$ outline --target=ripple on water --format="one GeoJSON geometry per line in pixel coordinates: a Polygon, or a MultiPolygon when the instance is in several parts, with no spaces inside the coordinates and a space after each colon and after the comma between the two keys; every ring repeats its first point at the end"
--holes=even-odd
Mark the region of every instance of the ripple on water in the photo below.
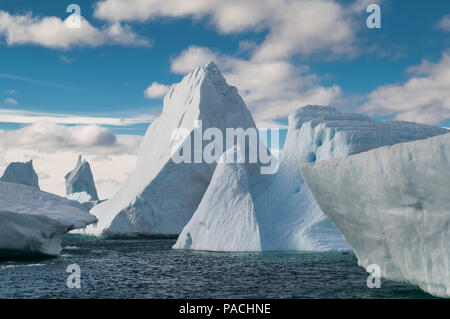
{"type": "Polygon", "coordinates": [[[254,253],[221,253],[171,250],[174,240],[86,240],[82,237],[73,236],[63,242],[63,256],[38,262],[0,262],[0,297],[5,298],[253,298],[430,298],[431,296],[410,285],[382,280],[382,289],[368,289],[366,285],[367,273],[357,263],[355,255],[338,252],[276,252],[254,253]],[[76,263],[81,267],[81,289],[67,289],[66,284],[68,274],[66,270],[68,265],[76,263]]]}

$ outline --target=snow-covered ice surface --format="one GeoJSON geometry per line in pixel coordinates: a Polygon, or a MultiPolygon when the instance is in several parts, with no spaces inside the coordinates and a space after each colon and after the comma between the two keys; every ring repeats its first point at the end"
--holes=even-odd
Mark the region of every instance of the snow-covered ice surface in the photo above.
{"type": "Polygon", "coordinates": [[[85,203],[89,202],[91,200],[91,196],[87,193],[84,191],[82,192],[72,193],[67,195],[66,198],[72,200],[74,200],[82,204],[85,203]]]}
{"type": "Polygon", "coordinates": [[[33,167],[32,159],[29,161],[24,163],[22,162],[14,162],[9,164],[0,180],[1,181],[20,184],[31,186],[39,189],[38,177],[33,167]]]}
{"type": "Polygon", "coordinates": [[[208,186],[215,169],[215,163],[182,163],[178,164],[173,161],[173,148],[180,147],[197,136],[200,131],[195,125],[196,120],[201,120],[203,129],[217,128],[225,135],[225,128],[254,128],[255,124],[251,115],[236,88],[228,85],[214,62],[207,66],[198,68],[189,74],[165,96],[162,114],[150,125],[142,142],[135,170],[116,194],[110,199],[94,207],[90,212],[100,219],[96,226],[86,228],[86,232],[94,235],[123,236],[170,234],[179,234],[195,212],[208,186]],[[183,140],[173,139],[173,133],[182,128],[190,134],[183,140]]]}
{"type": "Polygon", "coordinates": [[[261,251],[261,242],[252,199],[249,189],[245,164],[239,163],[232,163],[231,159],[227,162],[226,157],[232,158],[236,155],[241,156],[235,147],[222,154],[222,158],[217,166],[211,181],[211,185],[207,190],[195,214],[184,228],[173,248],[178,249],[208,250],[215,251],[261,251]],[[219,206],[215,205],[218,201],[224,204],[219,206]]]}
{"type": "Polygon", "coordinates": [[[428,139],[381,148],[346,158],[321,162],[313,165],[302,165],[301,171],[316,200],[323,211],[340,231],[356,253],[360,265],[367,269],[370,264],[379,264],[382,276],[388,279],[409,282],[434,295],[450,298],[450,133],[428,139]]]}
{"type": "Polygon", "coordinates": [[[82,156],[79,154],[78,160],[76,166],[73,170],[66,174],[65,178],[66,182],[66,194],[69,195],[76,193],[81,193],[85,192],[90,196],[90,200],[95,201],[99,199],[98,196],[97,191],[90,166],[88,162],[82,160],[82,156]]]}
{"type": "Polygon", "coordinates": [[[61,250],[61,241],[64,234],[73,229],[82,228],[89,224],[96,222],[96,218],[78,203],[49,193],[43,192],[33,187],[12,183],[4,182],[0,182],[0,257],[46,255],[58,255],[61,250]]]}
{"type": "MultiPolygon", "coordinates": [[[[188,232],[201,229],[201,223],[206,219],[219,219],[208,223],[218,225],[225,222],[228,214],[235,219],[236,227],[239,227],[236,210],[248,211],[247,202],[235,202],[230,206],[230,198],[250,195],[259,230],[258,236],[263,250],[299,250],[314,251],[351,249],[342,236],[316,204],[300,173],[300,164],[313,162],[351,155],[375,148],[446,133],[444,129],[414,123],[402,122],[376,122],[364,115],[351,113],[340,113],[335,108],[319,106],[307,106],[297,110],[289,119],[289,128],[284,148],[280,158],[279,170],[276,175],[254,176],[249,178],[248,189],[241,187],[237,190],[234,184],[224,185],[225,179],[218,178],[211,182],[207,192],[209,196],[202,199],[202,210],[198,210],[189,224],[188,232]],[[210,195],[219,189],[223,195],[216,197],[210,195]],[[198,212],[201,217],[195,219],[198,212]],[[222,193],[228,191],[228,196],[222,193]]],[[[216,250],[223,250],[227,242],[233,239],[228,236],[221,238],[208,238],[209,242],[202,244],[210,250],[214,250],[212,244],[216,244],[216,250]]],[[[176,248],[196,249],[203,245],[185,245],[184,237],[179,239],[176,248]]],[[[243,243],[232,243],[236,247],[248,247],[243,243]]],[[[223,233],[215,232],[217,237],[222,237],[223,233]]],[[[246,177],[242,174],[241,179],[246,177]]]]}

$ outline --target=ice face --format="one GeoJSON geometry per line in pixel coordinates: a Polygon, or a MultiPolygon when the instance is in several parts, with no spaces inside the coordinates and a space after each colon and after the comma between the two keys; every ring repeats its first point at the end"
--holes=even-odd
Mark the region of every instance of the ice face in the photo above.
{"type": "Polygon", "coordinates": [[[174,143],[173,133],[180,129],[189,132],[189,139],[196,134],[196,121],[201,120],[203,129],[216,128],[225,134],[226,128],[255,128],[255,124],[250,113],[235,87],[229,86],[214,63],[198,68],[189,74],[166,95],[162,113],[150,126],[143,140],[135,170],[117,193],[109,200],[94,207],[91,212],[100,219],[96,227],[88,227],[87,232],[95,235],[126,236],[160,234],[179,234],[195,212],[209,184],[215,168],[215,163],[176,163],[172,160],[174,143]]]}
{"type": "Polygon", "coordinates": [[[311,192],[322,210],[340,231],[357,255],[359,264],[367,269],[370,264],[380,265],[382,276],[389,279],[409,282],[434,295],[444,297],[450,297],[450,133],[428,139],[385,147],[345,158],[303,165],[301,171],[311,192]]]}
{"type": "MultiPolygon", "coordinates": [[[[261,251],[261,243],[252,198],[249,190],[246,169],[244,164],[236,163],[227,163],[223,158],[217,166],[211,181],[211,185],[207,190],[197,210],[189,222],[184,228],[173,248],[178,249],[185,249],[219,251],[261,251]]],[[[236,154],[236,148],[232,148],[225,153],[222,158],[236,154]]]]}
{"type": "Polygon", "coordinates": [[[440,128],[408,122],[376,122],[367,116],[353,113],[341,113],[332,107],[314,106],[307,106],[299,109],[289,117],[289,126],[284,148],[281,155],[279,173],[269,185],[262,184],[253,194],[262,240],[262,249],[267,250],[325,250],[348,249],[349,247],[340,234],[321,211],[315,202],[298,169],[301,164],[317,162],[334,158],[344,157],[363,152],[379,147],[428,137],[446,133],[447,131],[440,128]]]}
{"type": "Polygon", "coordinates": [[[20,184],[27,185],[39,189],[38,177],[33,167],[32,160],[26,163],[18,162],[14,162],[9,164],[0,180],[1,181],[20,184]]]}
{"type": "Polygon", "coordinates": [[[83,161],[80,154],[75,169],[70,172],[65,176],[66,184],[66,194],[69,195],[77,193],[81,193],[85,192],[90,196],[90,200],[95,201],[99,199],[98,196],[97,191],[90,166],[87,161],[83,161]]]}
{"type": "MultiPolygon", "coordinates": [[[[209,224],[221,225],[229,218],[233,218],[236,227],[241,227],[234,207],[230,205],[231,198],[251,197],[254,214],[259,228],[258,237],[262,250],[306,250],[313,251],[351,249],[340,233],[322,212],[314,200],[299,171],[300,164],[316,162],[363,152],[373,148],[444,133],[443,129],[413,123],[401,122],[388,122],[378,123],[361,114],[341,113],[332,107],[308,106],[296,111],[289,119],[289,127],[284,149],[281,155],[279,172],[273,176],[249,176],[241,175],[239,179],[247,179],[248,188],[237,188],[233,182],[227,187],[224,183],[224,179],[213,179],[201,204],[187,228],[186,232],[198,234],[205,220],[209,220],[209,224]],[[211,196],[215,192],[221,192],[221,196],[217,197],[211,196]],[[223,195],[223,191],[228,191],[227,196],[223,195]]],[[[185,245],[183,239],[177,242],[176,248],[196,249],[211,248],[209,243],[185,245]]],[[[219,242],[234,241],[232,237],[216,238],[207,237],[209,242],[219,242]]],[[[246,242],[232,244],[239,248],[246,247],[246,242]]],[[[215,231],[216,237],[225,236],[223,232],[215,231]]],[[[201,237],[197,235],[197,242],[201,237]]]]}
{"type": "Polygon", "coordinates": [[[0,182],[0,257],[44,255],[59,255],[61,248],[61,241],[64,234],[73,229],[82,228],[89,224],[96,222],[96,218],[78,203],[55,195],[43,192],[33,187],[12,183],[4,182],[0,182]]]}

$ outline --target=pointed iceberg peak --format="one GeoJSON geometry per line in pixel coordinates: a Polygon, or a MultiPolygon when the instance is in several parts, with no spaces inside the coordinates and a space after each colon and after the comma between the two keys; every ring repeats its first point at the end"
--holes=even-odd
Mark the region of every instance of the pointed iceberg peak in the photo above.
{"type": "Polygon", "coordinates": [[[217,65],[214,61],[211,61],[206,65],[205,69],[208,71],[218,72],[221,73],[220,70],[217,65]]]}
{"type": "Polygon", "coordinates": [[[26,162],[13,162],[9,164],[0,180],[6,182],[26,185],[40,189],[39,186],[38,177],[34,169],[32,160],[26,162]]]}
{"type": "Polygon", "coordinates": [[[91,200],[99,200],[98,196],[92,173],[90,166],[88,162],[82,160],[82,156],[81,153],[78,157],[77,163],[75,169],[71,171],[65,176],[66,184],[66,194],[69,195],[85,192],[91,197],[91,200]]]}

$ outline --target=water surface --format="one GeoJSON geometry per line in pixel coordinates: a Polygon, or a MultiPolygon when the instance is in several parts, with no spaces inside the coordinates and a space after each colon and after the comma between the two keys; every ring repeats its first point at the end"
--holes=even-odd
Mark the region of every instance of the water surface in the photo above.
{"type": "Polygon", "coordinates": [[[26,261],[0,261],[0,298],[428,298],[432,297],[412,285],[382,280],[380,289],[369,289],[366,285],[368,274],[364,269],[358,266],[355,255],[336,252],[316,253],[312,252],[219,253],[171,250],[174,239],[130,240],[88,240],[78,237],[69,237],[64,240],[61,257],[41,260],[26,261]],[[70,274],[66,272],[67,266],[76,263],[81,267],[81,289],[69,289],[66,284],[67,278],[70,274]]]}

